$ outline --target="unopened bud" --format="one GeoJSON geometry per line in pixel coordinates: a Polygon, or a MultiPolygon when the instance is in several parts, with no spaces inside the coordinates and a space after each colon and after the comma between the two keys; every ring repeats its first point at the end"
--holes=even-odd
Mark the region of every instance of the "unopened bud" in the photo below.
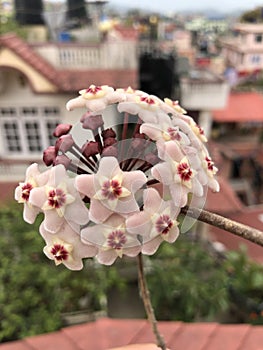
{"type": "Polygon", "coordinates": [[[83,155],[87,158],[89,158],[91,156],[95,155],[99,153],[99,146],[98,142],[94,141],[90,141],[88,142],[87,142],[83,145],[81,150],[83,155]]]}
{"type": "Polygon", "coordinates": [[[54,165],[53,164],[57,155],[57,150],[56,152],[55,146],[49,146],[48,148],[44,150],[43,155],[43,160],[46,166],[54,165]]]}
{"type": "Polygon", "coordinates": [[[67,134],[69,135],[63,135],[57,139],[55,146],[57,152],[60,151],[64,153],[70,150],[74,144],[74,142],[73,138],[71,134],[67,134]]]}
{"type": "Polygon", "coordinates": [[[61,137],[60,136],[68,134],[72,127],[72,125],[70,124],[58,124],[53,133],[53,136],[57,137],[61,137]]]}
{"type": "Polygon", "coordinates": [[[108,128],[108,129],[103,130],[101,134],[102,138],[105,140],[107,138],[112,137],[110,138],[114,138],[116,137],[116,133],[112,128],[108,128]]]}

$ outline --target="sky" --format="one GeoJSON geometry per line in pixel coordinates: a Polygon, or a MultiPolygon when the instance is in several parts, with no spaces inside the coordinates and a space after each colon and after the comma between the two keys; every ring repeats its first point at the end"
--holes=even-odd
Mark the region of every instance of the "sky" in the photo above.
{"type": "MultiPolygon", "coordinates": [[[[146,9],[161,12],[166,14],[171,13],[178,12],[186,10],[193,10],[214,9],[221,12],[225,13],[234,11],[239,10],[249,10],[262,5],[263,8],[263,0],[219,0],[215,1],[207,0],[180,0],[182,1],[174,0],[127,0],[127,7],[146,9]]],[[[108,5],[118,5],[123,6],[126,2],[122,0],[110,0],[108,5]]]]}

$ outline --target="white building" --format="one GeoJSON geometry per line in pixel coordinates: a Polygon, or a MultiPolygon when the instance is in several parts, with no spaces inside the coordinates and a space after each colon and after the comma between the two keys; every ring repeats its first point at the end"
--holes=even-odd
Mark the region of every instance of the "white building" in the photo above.
{"type": "Polygon", "coordinates": [[[41,162],[43,150],[51,144],[53,128],[59,123],[75,123],[81,116],[84,111],[79,110],[70,112],[66,110],[65,105],[68,100],[78,95],[78,91],[91,85],[109,85],[115,87],[123,87],[132,86],[138,89],[138,63],[135,37],[124,35],[124,38],[119,27],[116,34],[112,33],[109,39],[97,45],[81,45],[73,43],[61,44],[44,43],[33,46],[27,43],[13,34],[7,34],[0,37],[0,186],[5,186],[9,183],[15,183],[23,179],[26,167],[33,162],[41,162]]]}
{"type": "Polygon", "coordinates": [[[263,69],[263,24],[255,23],[236,23],[233,28],[233,36],[224,38],[221,41],[222,51],[222,55],[225,59],[226,63],[236,68],[239,74],[248,74],[259,71],[263,69]]]}

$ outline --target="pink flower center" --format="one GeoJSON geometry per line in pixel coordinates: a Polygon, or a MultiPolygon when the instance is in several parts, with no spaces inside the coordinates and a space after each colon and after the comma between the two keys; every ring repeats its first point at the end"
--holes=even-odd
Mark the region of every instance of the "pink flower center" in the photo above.
{"type": "Polygon", "coordinates": [[[120,183],[116,180],[108,180],[104,182],[101,190],[102,194],[105,198],[105,199],[114,200],[118,198],[122,193],[122,187],[120,183]]]}
{"type": "Polygon", "coordinates": [[[154,105],[156,103],[154,99],[148,96],[143,96],[140,98],[141,102],[144,102],[150,105],[154,105]]]}
{"type": "Polygon", "coordinates": [[[69,255],[69,253],[66,249],[62,244],[54,244],[51,250],[51,254],[53,255],[55,260],[59,262],[61,262],[68,259],[69,255]]]}
{"type": "Polygon", "coordinates": [[[57,188],[59,189],[53,189],[49,191],[48,196],[48,205],[53,208],[57,209],[62,207],[62,206],[66,204],[66,196],[65,192],[61,189],[57,188]]]}
{"type": "Polygon", "coordinates": [[[23,185],[22,188],[22,198],[24,201],[28,201],[29,199],[30,192],[33,188],[32,184],[28,183],[27,183],[23,185]]]}
{"type": "Polygon", "coordinates": [[[182,181],[189,181],[191,178],[193,174],[192,169],[190,167],[187,163],[180,163],[177,168],[178,173],[180,176],[182,181]]]}
{"type": "Polygon", "coordinates": [[[173,221],[171,219],[168,215],[164,214],[165,215],[161,215],[156,222],[155,226],[158,233],[161,234],[167,234],[169,232],[173,225],[173,221]]]}
{"type": "Polygon", "coordinates": [[[102,91],[102,88],[99,86],[92,85],[84,92],[89,93],[95,95],[100,91],[102,91]]]}
{"type": "Polygon", "coordinates": [[[178,129],[171,127],[169,127],[167,131],[169,135],[172,140],[180,141],[181,139],[181,137],[178,131],[178,129]]]}
{"type": "Polygon", "coordinates": [[[119,230],[115,230],[117,231],[112,231],[109,235],[107,239],[107,242],[108,246],[114,249],[118,249],[116,250],[122,249],[125,244],[127,241],[127,239],[123,231],[119,230]]]}

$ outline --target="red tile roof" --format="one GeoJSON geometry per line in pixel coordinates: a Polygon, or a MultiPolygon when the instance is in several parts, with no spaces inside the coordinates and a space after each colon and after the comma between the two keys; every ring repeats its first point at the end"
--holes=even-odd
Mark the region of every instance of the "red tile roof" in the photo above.
{"type": "MultiPolygon", "coordinates": [[[[57,332],[26,338],[20,341],[5,343],[0,346],[0,350],[53,350],[57,349],[70,350],[104,350],[130,344],[149,343],[154,343],[155,341],[150,325],[146,320],[132,319],[134,320],[101,318],[97,321],[80,325],[65,328],[57,332]]],[[[229,325],[213,323],[195,323],[167,322],[163,321],[159,323],[159,329],[166,340],[168,347],[172,350],[178,349],[189,350],[263,350],[263,326],[252,326],[244,324],[240,325],[235,324],[229,325]]]]}
{"type": "Polygon", "coordinates": [[[37,71],[41,73],[46,79],[55,85],[63,89],[64,84],[63,80],[58,78],[58,71],[50,64],[43,58],[39,55],[22,39],[13,33],[8,33],[0,36],[0,47],[6,47],[12,51],[37,71]]]}
{"type": "MultiPolygon", "coordinates": [[[[221,242],[225,246],[227,250],[238,250],[242,244],[243,245],[246,246],[248,256],[255,261],[263,264],[263,247],[228,232],[212,226],[210,226],[209,231],[211,238],[215,241],[221,242]]],[[[234,213],[229,213],[227,216],[228,218],[241,223],[257,229],[263,231],[263,204],[257,206],[245,207],[242,211],[234,213]]]]}
{"type": "Polygon", "coordinates": [[[225,108],[220,110],[216,110],[212,111],[212,115],[214,120],[218,122],[242,122],[259,121],[263,121],[263,95],[256,92],[234,92],[229,95],[228,103],[225,108]]]}
{"type": "Polygon", "coordinates": [[[6,47],[13,51],[18,56],[46,78],[49,81],[57,87],[60,92],[75,92],[92,84],[99,85],[109,85],[115,87],[126,87],[131,86],[134,88],[138,88],[138,72],[134,69],[128,69],[124,70],[119,69],[109,70],[104,69],[88,70],[58,70],[54,67],[38,54],[22,39],[11,33],[10,33],[0,36],[0,47],[6,47]]]}
{"type": "Polygon", "coordinates": [[[208,190],[206,199],[205,208],[206,209],[212,212],[217,213],[222,215],[226,213],[233,213],[242,211],[245,208],[241,201],[232,188],[228,180],[221,177],[217,177],[220,187],[220,192],[215,193],[210,190],[208,190]]]}
{"type": "Polygon", "coordinates": [[[139,35],[139,31],[136,29],[130,26],[126,26],[118,24],[117,23],[114,27],[115,30],[120,33],[123,38],[129,40],[137,40],[139,35]]]}

